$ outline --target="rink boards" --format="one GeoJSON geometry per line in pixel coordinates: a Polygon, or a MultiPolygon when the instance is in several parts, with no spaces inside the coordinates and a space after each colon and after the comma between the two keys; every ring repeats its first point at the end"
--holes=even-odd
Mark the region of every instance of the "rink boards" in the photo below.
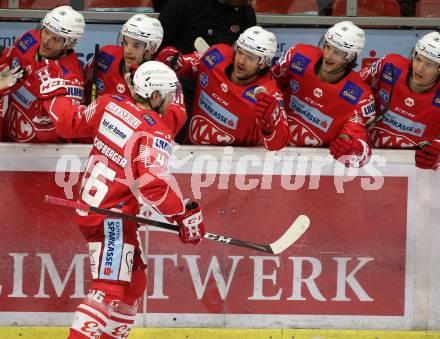
{"type": "MultiPolygon", "coordinates": [[[[209,232],[261,243],[269,243],[276,240],[299,214],[306,214],[311,220],[311,227],[298,241],[279,256],[275,256],[205,240],[198,246],[181,244],[174,234],[153,229],[147,233],[143,227],[140,235],[147,254],[149,280],[145,298],[139,310],[137,325],[143,327],[263,328],[271,329],[300,328],[410,330],[439,330],[439,253],[438,210],[439,186],[438,173],[415,169],[412,151],[377,151],[367,167],[349,171],[333,161],[326,149],[288,148],[279,152],[268,152],[259,148],[186,147],[178,149],[170,165],[185,197],[195,197],[202,207],[209,232]]],[[[31,326],[68,326],[72,319],[72,312],[87,292],[90,281],[89,263],[86,245],[74,223],[74,211],[42,203],[44,193],[71,199],[78,185],[78,172],[84,164],[90,146],[74,145],[31,145],[1,144],[0,149],[1,212],[0,263],[0,325],[31,326]]]]}

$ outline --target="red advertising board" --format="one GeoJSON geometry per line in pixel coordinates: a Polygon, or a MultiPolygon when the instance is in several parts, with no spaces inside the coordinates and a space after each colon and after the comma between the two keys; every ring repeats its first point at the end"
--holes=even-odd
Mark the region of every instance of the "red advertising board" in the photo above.
{"type": "MultiPolygon", "coordinates": [[[[175,234],[150,230],[148,237],[148,313],[311,315],[359,315],[404,316],[405,302],[408,178],[387,176],[380,190],[363,190],[360,177],[344,184],[344,193],[337,193],[333,176],[320,176],[318,188],[309,189],[308,181],[317,179],[306,175],[304,186],[296,190],[286,190],[281,186],[281,176],[273,176],[269,190],[260,185],[250,190],[239,190],[234,183],[235,176],[229,176],[229,186],[220,185],[218,174],[211,186],[201,189],[201,203],[209,232],[260,243],[270,243],[277,239],[301,213],[307,215],[311,221],[311,227],[295,244],[280,255],[276,256],[205,240],[198,246],[181,244],[175,234]]],[[[0,217],[0,312],[72,312],[86,292],[90,281],[86,244],[75,225],[74,211],[42,203],[44,194],[64,197],[64,191],[55,184],[54,172],[0,172],[2,210],[0,217]]],[[[191,174],[175,174],[185,196],[191,197],[191,174]]],[[[245,178],[261,180],[262,176],[252,175],[245,178]]]]}

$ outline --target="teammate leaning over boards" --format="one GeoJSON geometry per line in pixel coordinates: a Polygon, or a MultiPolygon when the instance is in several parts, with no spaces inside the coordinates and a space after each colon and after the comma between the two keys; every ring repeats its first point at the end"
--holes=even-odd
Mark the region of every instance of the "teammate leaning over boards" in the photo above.
{"type": "MultiPolygon", "coordinates": [[[[124,77],[130,71],[130,67],[140,65],[146,61],[153,60],[156,52],[161,44],[163,37],[163,29],[160,22],[156,19],[143,14],[136,14],[127,20],[121,29],[122,41],[122,46],[107,45],[101,48],[98,55],[96,65],[93,57],[87,64],[84,71],[85,85],[85,104],[91,103],[92,84],[95,83],[97,96],[105,94],[116,94],[130,96],[130,91],[124,77]]],[[[175,98],[176,102],[170,103],[165,114],[161,115],[162,119],[170,128],[173,135],[177,133],[184,124],[186,119],[186,111],[183,102],[183,95],[180,95],[175,98]]]]}
{"type": "MultiPolygon", "coordinates": [[[[196,91],[188,136],[189,141],[194,144],[251,146],[262,145],[270,150],[277,150],[287,145],[290,138],[290,134],[280,92],[275,81],[268,76],[268,68],[276,51],[277,43],[274,34],[258,26],[254,26],[244,31],[239,37],[234,47],[224,44],[213,45],[203,56],[197,53],[178,57],[175,64],[178,68],[177,72],[180,77],[197,79],[196,91]],[[268,92],[255,95],[254,90],[261,85],[268,92]]],[[[169,47],[163,49],[158,56],[158,60],[171,64],[178,52],[175,48],[169,47]]]]}
{"type": "Polygon", "coordinates": [[[365,122],[375,115],[374,99],[370,89],[353,70],[356,64],[357,57],[365,45],[365,36],[363,30],[347,20],[336,24],[329,29],[321,40],[322,49],[311,45],[299,44],[291,47],[272,69],[273,74],[283,92],[292,136],[291,144],[297,146],[329,146],[331,155],[348,166],[360,167],[368,162],[371,151],[367,141],[365,122]]]}
{"type": "MultiPolygon", "coordinates": [[[[184,206],[178,185],[169,173],[168,161],[173,149],[172,138],[169,131],[156,113],[169,103],[178,90],[178,81],[174,72],[162,63],[150,61],[141,65],[135,73],[130,88],[133,98],[105,94],[88,106],[74,105],[62,95],[65,91],[61,80],[52,79],[42,84],[42,97],[46,99],[43,103],[60,134],[66,137],[94,137],[93,145],[82,181],[80,196],[81,201],[91,206],[117,210],[126,214],[136,215],[139,209],[139,198],[147,202],[160,213],[177,222],[180,227],[180,238],[183,242],[196,244],[203,238],[204,232],[203,218],[199,206],[194,202],[184,206]],[[56,95],[53,99],[47,98],[56,95]]],[[[146,286],[145,265],[141,255],[142,251],[137,239],[137,226],[135,222],[84,212],[77,219],[82,233],[88,242],[92,275],[92,284],[90,293],[77,309],[69,338],[126,338],[134,322],[138,305],[146,286]]]]}
{"type": "Polygon", "coordinates": [[[426,169],[438,169],[440,154],[440,40],[440,32],[431,32],[422,37],[417,43],[412,51],[410,59],[394,54],[387,55],[368,68],[362,70],[361,75],[367,83],[371,84],[375,94],[376,106],[380,112],[372,125],[367,131],[374,147],[385,148],[401,148],[416,149],[415,166],[426,169]]]}
{"type": "MultiPolygon", "coordinates": [[[[8,82],[8,88],[2,90],[1,94],[9,93],[9,105],[5,115],[5,127],[4,136],[6,141],[29,142],[39,143],[44,142],[60,142],[64,140],[55,132],[55,128],[46,111],[42,108],[41,101],[37,99],[39,92],[39,85],[41,81],[49,77],[60,77],[66,80],[69,84],[67,96],[78,103],[82,98],[83,92],[83,81],[80,63],[76,54],[72,49],[83,34],[85,26],[83,15],[74,10],[69,6],[61,6],[47,13],[42,22],[42,28],[26,32],[16,41],[3,62],[5,66],[12,70],[21,67],[24,71],[24,76],[15,78],[16,83],[8,82]],[[62,65],[60,74],[48,74],[49,65],[46,60],[50,63],[57,61],[62,65]]],[[[9,73],[2,78],[10,78],[15,76],[9,73]]]]}

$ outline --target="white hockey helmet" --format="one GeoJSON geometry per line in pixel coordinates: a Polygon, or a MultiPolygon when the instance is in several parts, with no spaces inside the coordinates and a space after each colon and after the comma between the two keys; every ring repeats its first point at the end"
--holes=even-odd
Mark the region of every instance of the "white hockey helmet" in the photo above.
{"type": "Polygon", "coordinates": [[[42,22],[42,26],[49,31],[58,35],[65,38],[65,48],[73,48],[83,34],[85,29],[85,21],[83,15],[75,10],[69,6],[60,6],[47,13],[42,22]]]}
{"type": "Polygon", "coordinates": [[[153,61],[147,61],[139,66],[133,77],[134,92],[145,99],[149,99],[154,91],[159,91],[163,99],[164,98],[171,93],[177,93],[179,87],[179,83],[175,72],[169,67],[161,62],[153,61]]]}
{"type": "Polygon", "coordinates": [[[236,47],[238,47],[255,55],[262,57],[260,63],[268,66],[271,64],[272,60],[275,55],[277,47],[277,40],[275,36],[272,32],[266,30],[259,26],[254,26],[245,30],[239,37],[235,43],[236,47]]]}
{"type": "Polygon", "coordinates": [[[120,33],[124,36],[143,42],[147,44],[147,49],[153,49],[153,53],[157,51],[162,42],[164,32],[161,24],[159,20],[148,16],[143,14],[136,14],[127,20],[127,21],[123,26],[120,33]]]}
{"type": "Polygon", "coordinates": [[[415,52],[439,64],[440,64],[440,33],[435,31],[427,34],[422,37],[416,44],[414,48],[415,52]]]}
{"type": "Polygon", "coordinates": [[[326,33],[324,37],[325,41],[331,45],[347,53],[346,60],[351,61],[361,52],[365,45],[365,34],[363,30],[354,24],[350,21],[342,21],[329,28],[326,33]]]}

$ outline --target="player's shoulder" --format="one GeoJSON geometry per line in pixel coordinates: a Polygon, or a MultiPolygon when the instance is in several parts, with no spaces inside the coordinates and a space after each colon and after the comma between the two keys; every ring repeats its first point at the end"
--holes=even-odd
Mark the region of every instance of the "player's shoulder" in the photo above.
{"type": "Polygon", "coordinates": [[[230,45],[224,44],[215,44],[208,49],[201,59],[202,63],[210,70],[211,70],[218,65],[223,64],[230,64],[233,57],[233,49],[230,45]]]}
{"type": "Polygon", "coordinates": [[[39,45],[40,41],[40,34],[39,30],[33,29],[35,30],[30,30],[25,32],[15,41],[13,46],[12,48],[13,52],[20,51],[20,54],[24,54],[31,50],[39,45]]]}
{"type": "Polygon", "coordinates": [[[345,83],[350,83],[363,90],[368,95],[370,92],[371,94],[371,89],[369,85],[365,82],[362,79],[361,75],[357,72],[353,70],[349,72],[349,74],[344,78],[345,83]]]}
{"type": "Polygon", "coordinates": [[[113,55],[118,55],[122,53],[123,55],[123,48],[122,46],[112,45],[104,45],[106,46],[102,46],[99,51],[101,54],[101,52],[113,55]]]}

